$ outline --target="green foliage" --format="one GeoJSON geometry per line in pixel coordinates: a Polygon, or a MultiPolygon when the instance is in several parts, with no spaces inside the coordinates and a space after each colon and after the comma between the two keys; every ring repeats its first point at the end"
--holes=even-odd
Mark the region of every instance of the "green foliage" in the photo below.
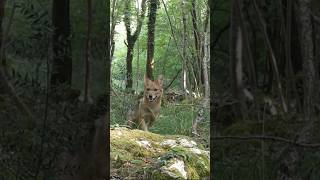
{"type": "MultiPolygon", "coordinates": [[[[173,78],[182,67],[182,62],[179,50],[181,54],[182,40],[182,33],[183,31],[181,2],[174,0],[168,0],[166,4],[173,27],[173,32],[175,35],[177,43],[174,41],[168,18],[161,0],[157,12],[157,18],[155,26],[155,33],[154,74],[155,78],[158,74],[163,74],[165,79],[170,80],[173,78]]],[[[147,42],[147,25],[148,21],[145,19],[143,23],[141,32],[135,45],[135,49],[133,55],[133,78],[134,84],[142,78],[145,73],[147,42]]],[[[126,33],[124,29],[123,24],[119,23],[116,27],[116,31],[119,31],[115,38],[115,43],[116,45],[113,62],[117,67],[112,67],[113,78],[117,79],[122,71],[120,72],[118,67],[124,68],[125,72],[126,56],[126,47],[123,42],[126,38],[126,33]],[[123,64],[120,67],[119,64],[123,64]]],[[[187,50],[190,61],[193,65],[195,57],[190,54],[195,52],[193,45],[193,34],[191,17],[190,13],[187,13],[187,32],[189,36],[188,44],[191,46],[187,50]]],[[[200,13],[198,17],[203,21],[207,15],[206,12],[206,1],[197,1],[197,9],[200,13]]],[[[177,78],[173,83],[171,87],[177,88],[181,87],[181,78],[177,78]]],[[[121,9],[124,7],[116,7],[117,17],[121,15],[121,9]]],[[[191,9],[191,3],[187,1],[187,7],[191,9]]],[[[122,81],[125,82],[125,76],[121,76],[123,77],[122,81]]],[[[132,15],[133,20],[137,16],[132,15]]],[[[201,24],[200,21],[197,23],[201,24]]]]}
{"type": "MultiPolygon", "coordinates": [[[[191,132],[192,122],[196,116],[199,104],[186,101],[187,102],[175,103],[162,103],[160,114],[153,126],[149,130],[154,133],[168,135],[182,135],[191,136],[191,132]]],[[[111,126],[116,124],[120,125],[126,125],[127,121],[127,114],[129,110],[134,108],[134,107],[138,102],[139,95],[126,95],[126,93],[122,93],[118,92],[117,95],[111,96],[111,107],[110,111],[111,119],[111,126]]],[[[204,117],[204,121],[199,124],[199,129],[198,133],[200,134],[199,140],[205,147],[209,147],[210,130],[209,125],[210,124],[209,117],[209,111],[205,110],[204,117]]]]}

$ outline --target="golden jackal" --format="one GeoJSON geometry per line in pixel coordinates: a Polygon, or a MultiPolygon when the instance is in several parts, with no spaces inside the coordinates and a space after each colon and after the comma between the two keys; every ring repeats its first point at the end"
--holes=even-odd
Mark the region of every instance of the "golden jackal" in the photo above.
{"type": "Polygon", "coordinates": [[[143,98],[139,100],[139,102],[134,111],[129,111],[128,116],[128,124],[131,128],[133,124],[137,125],[138,128],[148,132],[148,128],[152,126],[156,118],[159,114],[161,105],[161,100],[163,92],[163,76],[159,75],[157,80],[153,81],[148,78],[145,75],[144,80],[144,89],[143,98]]]}

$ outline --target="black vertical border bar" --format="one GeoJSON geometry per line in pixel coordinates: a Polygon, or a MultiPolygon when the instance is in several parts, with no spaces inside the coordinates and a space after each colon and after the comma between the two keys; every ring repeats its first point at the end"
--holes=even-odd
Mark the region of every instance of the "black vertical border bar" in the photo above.
{"type": "Polygon", "coordinates": [[[215,0],[208,0],[209,7],[210,11],[209,10],[210,19],[209,17],[210,33],[210,60],[210,72],[209,70],[210,76],[210,180],[213,179],[214,179],[214,174],[213,170],[214,165],[213,148],[214,148],[213,137],[214,123],[212,118],[214,117],[214,108],[213,104],[214,100],[213,98],[214,92],[214,82],[213,71],[214,67],[213,60],[213,26],[214,22],[213,13],[213,1],[215,0]]]}
{"type": "Polygon", "coordinates": [[[107,97],[106,108],[107,108],[106,115],[106,130],[107,128],[106,135],[107,139],[106,140],[106,153],[108,154],[106,160],[107,160],[106,175],[107,179],[110,179],[110,88],[111,68],[110,49],[110,0],[103,0],[105,1],[106,13],[106,21],[107,19],[106,26],[106,51],[106,79],[107,77],[106,86],[106,93],[107,97]]]}

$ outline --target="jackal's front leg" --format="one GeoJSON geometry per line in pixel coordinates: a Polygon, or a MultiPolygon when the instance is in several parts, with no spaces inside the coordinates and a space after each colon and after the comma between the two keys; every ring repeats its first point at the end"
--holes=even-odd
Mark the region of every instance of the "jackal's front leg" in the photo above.
{"type": "Polygon", "coordinates": [[[141,119],[140,124],[140,128],[141,130],[148,131],[148,128],[146,124],[144,119],[141,119]]]}

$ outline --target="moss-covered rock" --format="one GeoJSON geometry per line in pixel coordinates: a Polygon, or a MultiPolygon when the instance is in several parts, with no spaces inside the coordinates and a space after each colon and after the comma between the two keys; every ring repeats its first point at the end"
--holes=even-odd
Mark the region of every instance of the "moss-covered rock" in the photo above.
{"type": "Polygon", "coordinates": [[[125,128],[114,128],[110,130],[111,142],[111,176],[115,179],[119,178],[122,179],[152,179],[156,180],[185,179],[200,179],[209,177],[210,169],[210,158],[209,151],[205,151],[203,148],[190,138],[185,136],[165,136],[139,130],[132,130],[125,128]]]}

